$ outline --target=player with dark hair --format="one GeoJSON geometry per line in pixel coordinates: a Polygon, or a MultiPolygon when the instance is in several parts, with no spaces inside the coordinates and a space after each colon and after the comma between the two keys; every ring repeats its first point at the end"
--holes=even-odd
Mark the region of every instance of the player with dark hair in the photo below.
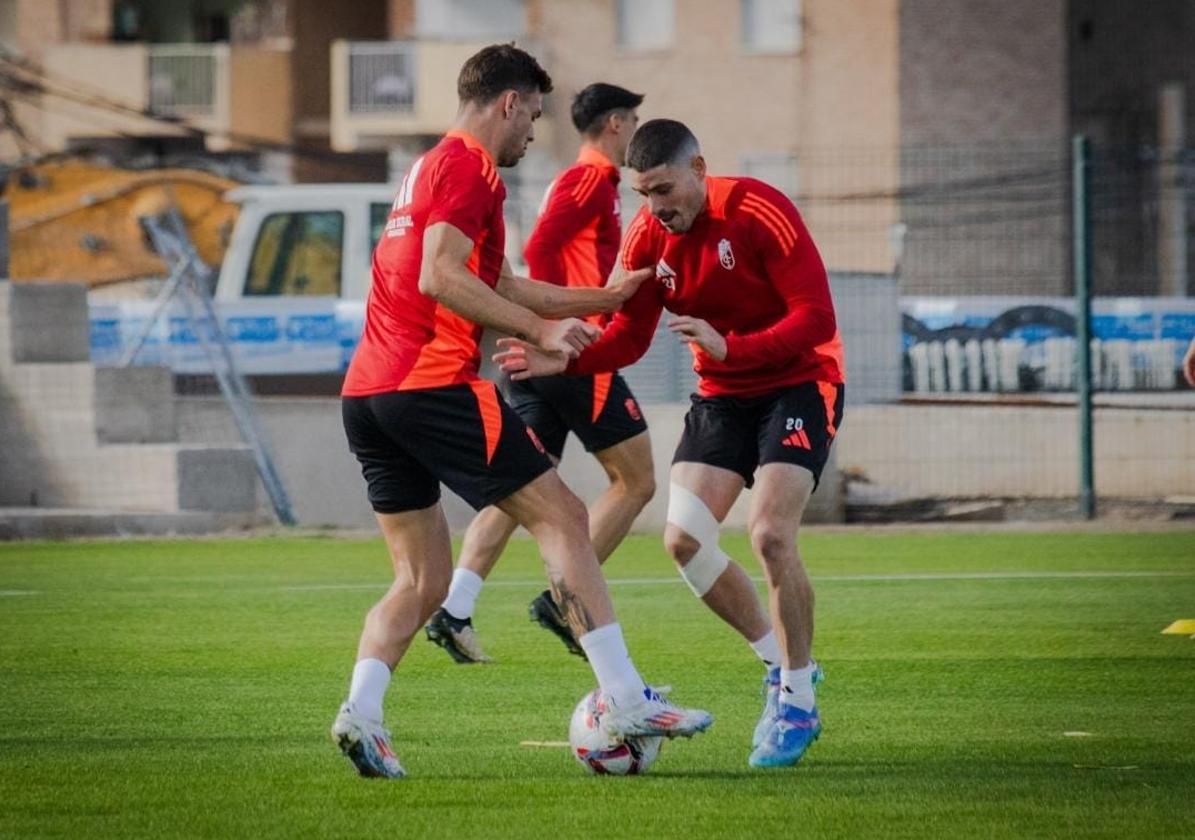
{"type": "MultiPolygon", "coordinates": [[[[584,88],[572,101],[572,121],[583,138],[577,162],[560,174],[548,188],[538,220],[524,250],[531,277],[557,285],[587,288],[601,287],[615,266],[622,234],[618,185],[629,142],[638,122],[636,111],[644,96],[613,85],[597,82],[584,88]]],[[[625,381],[616,371],[581,377],[558,376],[507,384],[506,396],[516,411],[539,438],[554,461],[559,462],[570,430],[601,464],[611,483],[590,509],[590,534],[598,562],[603,564],[626,535],[635,518],[651,498],[655,488],[650,441],[640,409],[625,381]]],[[[426,627],[428,639],[443,647],[458,663],[488,662],[472,625],[472,617],[483,582],[495,565],[518,523],[495,505],[482,510],[468,528],[446,600],[426,627]]],[[[549,589],[530,602],[530,617],[559,637],[573,654],[585,655],[549,589]]],[[[601,325],[607,317],[598,315],[590,320],[601,325]]]]}
{"type": "Polygon", "coordinates": [[[570,357],[595,340],[601,330],[573,316],[613,310],[638,287],[644,275],[619,271],[606,288],[568,289],[515,276],[504,258],[503,187],[496,166],[514,166],[524,154],[552,82],[533,57],[509,44],[485,48],[465,62],[458,86],[462,102],[453,128],[436,146],[414,162],[400,188],[374,258],[364,333],[342,388],[342,410],[348,445],[360,462],[372,504],[392,560],[395,582],[367,615],[347,700],[332,725],[332,736],[361,775],[394,778],[405,775],[382,724],[382,702],[393,672],[415,634],[444,599],[452,569],[451,541],[440,501],[441,481],[478,509],[496,504],[531,532],[538,542],[553,592],[583,647],[607,701],[606,730],[612,735],[693,735],[713,722],[706,712],[677,708],[647,686],[631,661],[588,535],[585,506],[561,481],[542,448],[492,384],[480,378],[478,343],[483,325],[521,337],[542,350],[570,357]]]}
{"type": "Polygon", "coordinates": [[[843,354],[823,262],[795,207],[782,193],[756,179],[709,177],[696,139],[687,127],[673,120],[652,120],[639,127],[627,151],[632,185],[647,200],[623,239],[622,261],[625,268],[655,267],[656,283],[645,283],[612,319],[603,336],[574,359],[508,338],[496,359],[514,379],[564,372],[581,375],[624,367],[647,350],[663,308],[677,314],[668,327],[691,347],[700,379],[672,465],[665,543],[688,585],[713,611],[743,636],[766,666],[767,703],[755,730],[749,762],[754,766],[795,765],[822,729],[813,691],[820,672],[811,656],[814,592],[795,546],[801,515],[819,479],[843,413],[843,354]],[[766,573],[769,609],[764,611],[749,577],[718,547],[718,527],[743,489],[754,485],[747,528],[754,553],[766,573]]]}

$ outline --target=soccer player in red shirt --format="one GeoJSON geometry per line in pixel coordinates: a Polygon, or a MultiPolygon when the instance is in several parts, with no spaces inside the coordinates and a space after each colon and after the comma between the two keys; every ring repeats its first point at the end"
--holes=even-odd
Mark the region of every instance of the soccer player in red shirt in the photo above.
{"type": "Polygon", "coordinates": [[[767,703],[755,730],[749,763],[754,766],[794,765],[821,731],[813,687],[821,673],[811,656],[814,592],[795,546],[801,515],[819,479],[842,416],[844,377],[842,350],[823,262],[795,207],[782,193],[756,179],[709,177],[696,139],[683,123],[655,119],[638,128],[627,152],[633,187],[647,200],[623,239],[622,258],[625,268],[655,267],[656,281],[645,283],[613,318],[600,339],[571,360],[508,338],[496,359],[514,379],[563,371],[580,375],[627,366],[646,352],[663,308],[677,314],[668,325],[692,350],[700,380],[672,466],[665,543],[688,585],[711,609],[743,636],[766,666],[767,703]],[[766,575],[769,595],[766,613],[745,571],[718,548],[718,528],[743,488],[754,485],[748,524],[751,546],[766,575]]]}
{"type": "Polygon", "coordinates": [[[383,236],[375,250],[364,332],[342,388],[342,411],[348,444],[361,464],[369,496],[392,559],[395,583],[367,615],[347,700],[332,725],[332,737],[362,775],[395,778],[405,775],[382,725],[382,701],[392,673],[414,635],[444,599],[452,571],[451,540],[439,500],[441,481],[478,509],[495,503],[536,537],[555,594],[586,653],[608,704],[603,726],[613,735],[693,735],[713,722],[707,712],[677,708],[648,688],[629,658],[587,531],[585,506],[565,487],[536,439],[490,383],[479,378],[478,342],[483,325],[522,337],[543,350],[571,356],[595,339],[600,329],[569,315],[614,310],[643,277],[633,274],[613,277],[613,288],[567,289],[514,276],[504,258],[503,187],[496,167],[515,165],[525,152],[552,81],[532,56],[510,44],[485,48],[465,62],[458,79],[460,109],[452,131],[412,165],[399,190],[383,236]]]}
{"type": "MultiPolygon", "coordinates": [[[[612,84],[596,83],[585,87],[572,101],[572,121],[583,138],[577,162],[559,175],[549,187],[537,222],[524,251],[531,277],[561,286],[602,287],[616,264],[622,232],[618,187],[629,141],[638,123],[636,110],[644,97],[612,84]]],[[[506,398],[543,444],[554,462],[559,462],[570,430],[603,467],[611,483],[590,509],[590,534],[599,564],[604,562],[626,535],[634,519],[655,493],[654,472],[647,426],[627,383],[618,373],[603,372],[585,376],[554,376],[505,384],[506,398]]],[[[494,505],[481,511],[467,530],[447,598],[426,627],[427,636],[460,663],[488,662],[472,625],[472,616],[482,585],[518,524],[494,505]]],[[[531,617],[560,638],[572,653],[584,655],[549,589],[530,602],[531,617]]],[[[589,319],[600,326],[608,317],[599,315],[589,319]]]]}

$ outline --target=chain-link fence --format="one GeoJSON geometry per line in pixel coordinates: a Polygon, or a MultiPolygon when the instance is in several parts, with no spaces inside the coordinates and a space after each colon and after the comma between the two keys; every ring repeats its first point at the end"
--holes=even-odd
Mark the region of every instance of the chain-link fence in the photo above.
{"type": "MultiPolygon", "coordinates": [[[[829,268],[846,350],[848,410],[836,447],[837,467],[848,477],[848,510],[900,505],[911,499],[1054,499],[1059,511],[1078,495],[1081,448],[1076,393],[1073,209],[1070,146],[1058,143],[987,148],[839,149],[795,154],[788,183],[829,268]]],[[[1178,362],[1195,332],[1195,301],[1188,297],[1193,251],[1195,156],[1191,151],[1094,146],[1091,170],[1095,488],[1101,497],[1151,499],[1195,496],[1195,392],[1181,380],[1178,362]]],[[[234,234],[224,269],[240,277],[240,286],[217,295],[221,324],[252,391],[262,433],[300,522],[362,522],[360,479],[344,449],[335,395],[362,328],[369,253],[389,210],[391,188],[360,189],[343,209],[322,207],[316,190],[289,204],[286,217],[264,212],[254,235],[234,234]],[[275,286],[288,296],[259,293],[275,286]]],[[[133,301],[105,291],[91,294],[88,355],[101,369],[85,378],[77,360],[33,383],[31,367],[20,367],[7,381],[9,464],[28,461],[35,449],[78,449],[74,462],[99,464],[86,477],[40,476],[53,492],[32,495],[8,481],[12,505],[131,499],[150,507],[180,488],[158,474],[217,476],[192,503],[225,507],[253,466],[185,314],[168,310],[150,333],[136,362],[161,368],[119,371],[118,363],[153,307],[152,283],[133,301]],[[16,382],[30,406],[16,414],[16,382]],[[152,488],[129,497],[129,486],[152,488]]],[[[684,403],[695,384],[690,352],[662,325],[648,354],[624,373],[646,407],[684,403]]],[[[510,173],[507,220],[516,261],[552,172],[521,167],[510,173]]],[[[640,202],[624,181],[623,216],[629,222],[640,202]]],[[[257,488],[258,511],[268,513],[267,494],[257,488]]],[[[51,328],[44,316],[28,335],[51,328]]]]}
{"type": "MultiPolygon", "coordinates": [[[[901,151],[896,189],[848,193],[838,189],[796,196],[816,238],[836,242],[845,230],[862,239],[861,258],[876,254],[885,238],[880,222],[890,213],[891,272],[898,280],[901,341],[900,401],[854,405],[840,437],[840,462],[855,479],[858,498],[888,500],[915,497],[1075,498],[1079,490],[1081,438],[1076,406],[1076,316],[1071,156],[1069,143],[984,149],[913,148],[901,151]]],[[[1154,499],[1195,493],[1195,437],[1189,417],[1195,398],[1180,374],[1180,361],[1195,332],[1195,302],[1187,296],[1195,228],[1189,208],[1195,195],[1195,156],[1189,151],[1095,146],[1090,167],[1092,275],[1092,383],[1097,390],[1094,443],[1096,489],[1104,496],[1154,499]]],[[[867,375],[872,363],[866,339],[845,334],[849,379],[867,375]]],[[[857,155],[819,155],[821,183],[834,183],[833,170],[858,168],[857,155]]],[[[830,248],[828,262],[833,271],[838,255],[830,248]]]]}

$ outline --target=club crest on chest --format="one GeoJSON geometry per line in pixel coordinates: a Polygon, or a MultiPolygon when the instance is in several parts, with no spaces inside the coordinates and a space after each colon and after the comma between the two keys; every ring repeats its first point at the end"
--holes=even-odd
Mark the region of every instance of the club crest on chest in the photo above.
{"type": "Polygon", "coordinates": [[[723,237],[718,244],[718,254],[720,263],[722,267],[728,270],[732,270],[735,266],[735,257],[729,240],[723,237]]]}

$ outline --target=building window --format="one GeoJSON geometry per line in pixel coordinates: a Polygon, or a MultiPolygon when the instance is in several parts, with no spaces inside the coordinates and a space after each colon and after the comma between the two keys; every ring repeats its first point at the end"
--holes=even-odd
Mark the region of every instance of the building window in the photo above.
{"type": "Polygon", "coordinates": [[[526,34],[526,13],[524,0],[416,0],[415,17],[415,29],[417,38],[462,41],[515,39],[526,34]]]}
{"type": "Polygon", "coordinates": [[[788,54],[797,52],[801,44],[801,0],[741,0],[741,19],[743,46],[748,52],[768,54],[788,54]]]}
{"type": "Polygon", "coordinates": [[[256,241],[244,290],[245,296],[283,295],[336,296],[340,295],[344,221],[343,213],[335,211],[271,213],[263,221],[256,241]]]}
{"type": "Polygon", "coordinates": [[[673,46],[675,37],[675,0],[616,0],[618,46],[627,52],[646,52],[669,49],[673,46]]]}
{"type": "Polygon", "coordinates": [[[763,181],[791,198],[795,197],[798,191],[798,171],[796,158],[789,153],[753,153],[743,155],[740,160],[740,170],[743,175],[763,181]]]}

